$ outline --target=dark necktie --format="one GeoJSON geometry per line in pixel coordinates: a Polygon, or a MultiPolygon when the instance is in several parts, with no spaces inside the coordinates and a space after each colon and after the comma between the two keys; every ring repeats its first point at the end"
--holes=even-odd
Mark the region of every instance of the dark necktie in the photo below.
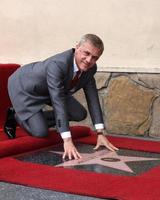
{"type": "Polygon", "coordinates": [[[80,78],[81,74],[81,73],[80,69],[79,71],[77,71],[75,75],[71,81],[70,85],[70,89],[72,89],[74,86],[75,88],[75,86],[78,82],[80,78]]]}

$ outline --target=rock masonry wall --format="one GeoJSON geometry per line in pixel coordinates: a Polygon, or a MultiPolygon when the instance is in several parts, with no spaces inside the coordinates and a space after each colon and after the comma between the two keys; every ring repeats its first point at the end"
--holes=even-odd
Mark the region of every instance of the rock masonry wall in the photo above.
{"type": "MultiPolygon", "coordinates": [[[[98,72],[95,76],[101,104],[104,117],[105,126],[108,133],[113,134],[134,135],[150,137],[160,137],[160,74],[129,73],[108,73],[98,72]]],[[[87,108],[87,106],[83,91],[82,90],[74,96],[87,108]]],[[[83,122],[79,122],[79,124],[87,125],[93,127],[89,114],[88,113],[88,117],[83,122]]],[[[76,124],[75,122],[71,124],[76,124]]]]}

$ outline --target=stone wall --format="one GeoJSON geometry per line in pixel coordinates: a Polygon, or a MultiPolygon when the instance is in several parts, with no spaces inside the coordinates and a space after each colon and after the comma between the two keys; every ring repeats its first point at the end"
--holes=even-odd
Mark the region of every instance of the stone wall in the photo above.
{"type": "MultiPolygon", "coordinates": [[[[130,73],[107,73],[98,72],[95,76],[101,104],[104,116],[105,125],[108,133],[113,134],[134,135],[150,137],[160,137],[160,78],[159,74],[130,73]]],[[[87,109],[87,106],[85,98],[82,90],[76,94],[75,97],[80,100],[87,109]]],[[[89,125],[89,126],[93,127],[89,114],[87,119],[82,122],[78,123],[79,124],[89,125]]]]}

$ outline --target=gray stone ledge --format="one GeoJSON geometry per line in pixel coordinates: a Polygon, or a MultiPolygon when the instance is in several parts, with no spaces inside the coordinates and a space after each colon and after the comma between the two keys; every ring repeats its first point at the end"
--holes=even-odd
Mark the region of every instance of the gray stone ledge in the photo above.
{"type": "Polygon", "coordinates": [[[111,66],[113,67],[109,66],[105,67],[98,66],[98,72],[126,72],[141,73],[160,73],[160,66],[149,66],[143,67],[145,66],[138,66],[140,67],[136,66],[111,66]]]}

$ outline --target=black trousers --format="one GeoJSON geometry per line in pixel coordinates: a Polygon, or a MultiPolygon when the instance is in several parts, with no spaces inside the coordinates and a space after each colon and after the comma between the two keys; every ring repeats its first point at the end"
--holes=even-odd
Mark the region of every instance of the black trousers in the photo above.
{"type": "MultiPolygon", "coordinates": [[[[41,110],[28,119],[24,121],[22,121],[18,118],[16,116],[17,121],[20,125],[22,127],[31,135],[37,137],[46,137],[48,134],[48,128],[50,127],[54,127],[55,125],[54,108],[50,111],[43,111],[41,110]]],[[[87,114],[87,113],[86,109],[73,97],[71,96],[67,98],[67,112],[69,121],[81,121],[86,118],[87,114]]]]}

